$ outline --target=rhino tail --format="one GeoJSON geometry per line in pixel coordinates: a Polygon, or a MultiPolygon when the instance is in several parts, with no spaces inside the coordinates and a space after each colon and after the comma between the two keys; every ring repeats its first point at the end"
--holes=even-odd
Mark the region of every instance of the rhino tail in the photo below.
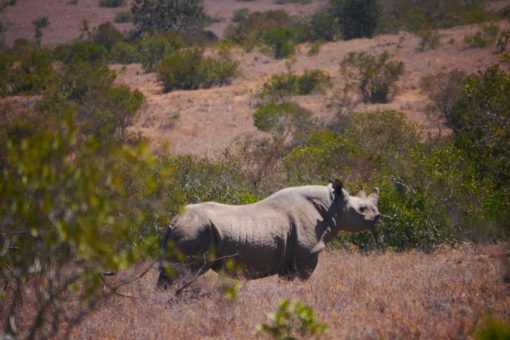
{"type": "Polygon", "coordinates": [[[166,269],[165,260],[163,255],[165,250],[167,247],[168,243],[172,236],[175,225],[172,223],[165,229],[163,234],[161,237],[160,246],[160,250],[161,254],[158,262],[158,266],[160,271],[160,274],[157,283],[157,288],[165,290],[174,282],[166,269]]]}

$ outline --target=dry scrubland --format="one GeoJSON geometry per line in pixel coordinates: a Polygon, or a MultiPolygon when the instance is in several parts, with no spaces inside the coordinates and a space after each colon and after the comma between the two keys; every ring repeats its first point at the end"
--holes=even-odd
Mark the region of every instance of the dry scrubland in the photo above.
{"type": "MultiPolygon", "coordinates": [[[[510,317],[510,252],[506,244],[479,246],[468,244],[454,248],[445,247],[428,254],[418,251],[398,253],[373,253],[366,255],[356,252],[326,252],[321,255],[317,270],[307,282],[287,282],[274,277],[241,283],[237,300],[232,302],[224,297],[222,288],[230,282],[211,272],[202,277],[177,299],[171,291],[155,291],[156,271],[152,270],[140,280],[121,289],[120,293],[131,297],[115,296],[106,301],[73,332],[72,336],[86,339],[109,338],[151,338],[184,339],[213,338],[231,339],[256,338],[255,325],[267,321],[267,313],[274,311],[282,298],[298,299],[315,308],[318,319],[330,325],[324,337],[333,339],[388,338],[460,339],[469,337],[477,323],[489,312],[510,317]]],[[[143,271],[143,264],[133,271],[143,271]]]]}
{"type": "MultiPolygon", "coordinates": [[[[330,325],[323,338],[469,338],[474,328],[490,312],[510,319],[510,255],[507,242],[496,245],[477,245],[467,244],[454,248],[446,247],[427,253],[416,251],[393,253],[326,252],[322,254],[316,271],[307,282],[287,282],[274,277],[241,283],[235,303],[224,297],[223,291],[232,281],[212,273],[203,276],[178,299],[171,291],[163,292],[154,290],[158,272],[152,269],[142,278],[121,289],[120,294],[107,299],[71,333],[74,338],[160,338],[183,339],[208,338],[255,338],[255,325],[267,321],[267,313],[274,311],[282,298],[298,299],[314,308],[320,320],[330,325]]],[[[334,86],[325,93],[294,98],[298,103],[311,110],[319,120],[332,119],[339,108],[339,89],[343,86],[338,63],[350,52],[368,52],[376,54],[386,51],[405,63],[406,71],[398,83],[400,90],[394,100],[386,104],[354,103],[353,112],[368,109],[396,109],[405,113],[410,120],[421,125],[426,132],[437,132],[438,124],[429,120],[425,113],[429,100],[419,87],[420,79],[425,76],[458,69],[468,73],[476,72],[498,62],[499,58],[492,48],[467,49],[463,41],[464,37],[480,29],[473,25],[440,30],[441,42],[438,48],[417,52],[420,37],[407,33],[377,36],[372,39],[357,39],[324,44],[317,55],[307,55],[309,46],[301,44],[295,57],[290,60],[278,60],[259,52],[231,51],[232,57],[240,63],[240,75],[228,86],[204,90],[164,92],[154,73],[144,74],[140,65],[113,66],[119,73],[118,82],[143,91],[146,102],[132,130],[146,137],[155,150],[168,145],[171,152],[215,156],[241,139],[262,134],[253,125],[252,115],[258,102],[254,94],[271,75],[291,69],[299,73],[307,69],[320,69],[332,76],[334,86]]],[[[33,37],[31,21],[43,15],[49,15],[50,27],[45,30],[43,43],[50,45],[67,41],[78,36],[80,19],[87,18],[93,27],[113,18],[118,9],[98,8],[96,0],[80,0],[77,6],[61,6],[62,0],[45,0],[46,6],[38,6],[41,0],[18,0],[18,5],[9,8],[0,17],[10,19],[7,43],[20,36],[33,37]]],[[[294,14],[306,13],[326,1],[314,1],[308,6],[289,4],[284,6],[274,5],[272,0],[248,1],[206,0],[207,11],[214,17],[229,17],[235,8],[248,7],[251,11],[283,8],[294,14]]],[[[32,99],[16,97],[6,99],[16,107],[33,106],[32,99]]],[[[213,31],[220,34],[229,23],[229,19],[212,25],[213,31]]],[[[140,264],[129,271],[140,273],[148,264],[140,264]]],[[[131,273],[125,272],[109,280],[114,282],[131,273]]],[[[491,3],[501,7],[509,1],[498,1],[491,3]]],[[[127,31],[131,24],[124,24],[120,28],[127,31]]],[[[23,308],[31,309],[28,302],[23,308]]]]}

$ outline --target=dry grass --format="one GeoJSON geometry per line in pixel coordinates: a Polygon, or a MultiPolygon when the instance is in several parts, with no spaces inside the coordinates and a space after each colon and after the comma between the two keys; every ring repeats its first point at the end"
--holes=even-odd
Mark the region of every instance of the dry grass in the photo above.
{"type": "Polygon", "coordinates": [[[314,308],[320,320],[330,324],[324,337],[333,339],[368,338],[468,338],[481,317],[488,313],[510,318],[510,287],[508,283],[510,253],[506,242],[498,245],[479,246],[467,245],[456,248],[445,248],[428,254],[418,251],[364,255],[359,253],[335,252],[322,254],[317,270],[307,282],[287,282],[274,277],[242,283],[237,300],[232,302],[223,297],[222,289],[227,282],[215,273],[208,273],[191,286],[182,297],[176,299],[170,291],[160,292],[154,289],[157,271],[152,271],[140,280],[122,289],[122,293],[131,295],[135,298],[115,296],[106,301],[73,332],[73,336],[81,338],[142,338],[146,339],[163,338],[181,339],[214,338],[228,339],[239,338],[255,338],[254,328],[256,324],[267,321],[266,314],[275,310],[281,298],[299,299],[314,308]]]}

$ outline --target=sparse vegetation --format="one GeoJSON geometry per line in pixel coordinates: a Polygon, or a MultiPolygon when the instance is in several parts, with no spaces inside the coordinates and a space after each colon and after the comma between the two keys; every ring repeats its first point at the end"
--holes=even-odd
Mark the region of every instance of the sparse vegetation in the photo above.
{"type": "Polygon", "coordinates": [[[490,46],[494,44],[498,35],[499,31],[499,26],[492,24],[487,25],[481,25],[481,30],[476,32],[477,33],[467,35],[464,37],[464,41],[469,48],[485,48],[490,46]]]}
{"type": "Polygon", "coordinates": [[[42,39],[43,35],[43,33],[42,29],[48,26],[49,25],[49,21],[46,15],[37,19],[32,22],[32,24],[34,28],[34,37],[36,41],[40,43],[42,39]]]}
{"type": "Polygon", "coordinates": [[[441,38],[438,32],[434,31],[426,31],[420,34],[421,39],[417,48],[415,49],[419,52],[422,52],[428,49],[435,49],[439,46],[440,42],[440,38],[441,38]]]}
{"type": "Polygon", "coordinates": [[[377,56],[369,54],[351,52],[341,61],[342,74],[346,76],[353,82],[346,85],[348,87],[355,85],[359,91],[363,101],[374,103],[383,103],[388,102],[397,90],[396,82],[404,72],[404,62],[391,60],[389,53],[385,52],[377,56]]]}

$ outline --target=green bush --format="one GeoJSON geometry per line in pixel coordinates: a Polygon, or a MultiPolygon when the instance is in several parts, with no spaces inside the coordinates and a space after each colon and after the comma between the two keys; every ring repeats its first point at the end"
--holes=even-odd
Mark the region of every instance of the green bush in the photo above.
{"type": "Polygon", "coordinates": [[[121,32],[116,29],[114,25],[110,22],[105,22],[98,26],[93,35],[93,41],[105,47],[110,52],[114,44],[123,40],[124,38],[121,32]]]}
{"type": "Polygon", "coordinates": [[[271,133],[274,136],[279,140],[284,141],[291,139],[296,140],[306,131],[311,127],[312,123],[311,119],[312,115],[310,111],[293,102],[286,102],[282,103],[272,103],[264,104],[258,107],[254,114],[254,124],[259,130],[271,133]]]}
{"type": "Polygon", "coordinates": [[[438,32],[434,31],[426,30],[428,31],[422,32],[420,35],[420,39],[421,37],[418,47],[415,49],[419,52],[422,52],[428,49],[434,49],[438,47],[440,43],[440,36],[438,32]]]}
{"type": "Polygon", "coordinates": [[[111,50],[111,59],[116,62],[123,64],[128,64],[136,62],[140,60],[140,58],[137,47],[132,44],[122,41],[121,41],[114,44],[111,50]]]}
{"type": "Polygon", "coordinates": [[[337,20],[342,37],[347,40],[355,38],[368,37],[372,37],[376,31],[381,13],[381,8],[376,0],[329,0],[329,8],[330,12],[337,20]]]}
{"type": "Polygon", "coordinates": [[[308,22],[309,32],[309,39],[311,40],[334,41],[336,38],[339,32],[337,20],[328,8],[324,8],[317,11],[311,15],[308,22]]]}
{"type": "Polygon", "coordinates": [[[206,21],[206,16],[203,5],[203,0],[134,0],[131,8],[134,18],[134,23],[139,31],[148,33],[176,31],[182,33],[188,33],[203,28],[206,21]]]}
{"type": "Polygon", "coordinates": [[[2,75],[0,78],[0,96],[4,96],[24,94],[29,95],[43,92],[51,83],[54,73],[51,64],[51,53],[46,50],[38,48],[23,41],[17,41],[13,48],[0,52],[0,72],[2,75]]]}
{"type": "Polygon", "coordinates": [[[268,315],[270,320],[270,324],[262,323],[257,325],[256,328],[259,333],[266,334],[277,340],[303,338],[312,338],[315,336],[319,337],[327,328],[327,324],[319,322],[316,319],[314,310],[310,307],[298,301],[290,301],[287,299],[283,299],[275,312],[268,315]]]}
{"type": "Polygon", "coordinates": [[[149,36],[141,40],[138,44],[138,56],[144,68],[145,72],[150,72],[154,71],[156,66],[163,57],[175,52],[184,46],[184,41],[178,34],[171,32],[170,33],[149,36]]]}
{"type": "Polygon", "coordinates": [[[129,23],[134,21],[134,17],[132,13],[131,12],[123,11],[121,12],[116,13],[114,20],[117,23],[129,23]]]}
{"type": "MultiPolygon", "coordinates": [[[[184,203],[196,203],[210,201],[216,201],[231,204],[245,204],[255,202],[258,198],[251,191],[248,184],[245,180],[243,175],[233,163],[226,161],[213,161],[206,158],[200,158],[189,155],[178,155],[176,156],[164,157],[160,160],[164,168],[168,168],[175,169],[173,177],[174,184],[181,196],[179,199],[184,203]]],[[[175,210],[170,213],[176,214],[179,210],[175,210]]]]}
{"type": "Polygon", "coordinates": [[[40,42],[42,38],[43,34],[42,29],[48,26],[49,25],[49,21],[47,16],[43,16],[45,17],[40,17],[32,22],[32,23],[34,30],[34,37],[36,41],[40,42]]]}
{"type": "Polygon", "coordinates": [[[507,144],[510,133],[510,74],[498,66],[491,66],[485,71],[468,77],[464,93],[454,111],[448,123],[452,128],[454,132],[456,143],[459,147],[465,150],[477,167],[480,178],[492,177],[497,188],[510,188],[510,149],[507,144]]]}
{"type": "Polygon", "coordinates": [[[54,86],[44,96],[38,106],[41,111],[50,116],[55,115],[65,115],[71,113],[80,132],[87,135],[94,135],[103,140],[115,138],[122,140],[126,139],[126,129],[131,123],[143,101],[143,94],[137,90],[132,91],[126,86],[114,85],[115,73],[105,66],[101,67],[85,63],[83,64],[69,65],[60,70],[54,86]]]}
{"type": "Polygon", "coordinates": [[[295,54],[295,38],[294,31],[287,27],[278,27],[276,28],[272,28],[265,30],[262,36],[262,40],[271,48],[273,55],[276,59],[280,59],[287,58],[295,54]]]}
{"type": "Polygon", "coordinates": [[[248,8],[241,8],[236,10],[235,10],[232,17],[232,21],[235,22],[239,22],[244,20],[248,17],[249,13],[250,12],[248,8]]]}
{"type": "Polygon", "coordinates": [[[259,96],[263,98],[269,98],[273,100],[280,99],[288,96],[297,95],[307,95],[316,92],[324,92],[325,88],[331,86],[331,77],[325,73],[319,70],[306,70],[301,76],[292,72],[277,74],[273,75],[268,82],[264,83],[263,87],[259,91],[259,96]]]}
{"type": "Polygon", "coordinates": [[[88,41],[77,40],[71,43],[60,45],[54,49],[54,55],[55,59],[59,60],[66,64],[90,63],[99,65],[104,64],[108,61],[109,55],[107,49],[100,44],[88,41]]]}
{"type": "MultiPolygon", "coordinates": [[[[374,103],[384,103],[388,102],[398,89],[395,83],[404,72],[404,63],[400,61],[393,61],[387,51],[376,56],[360,52],[361,53],[351,52],[341,61],[342,73],[354,82],[358,89],[362,97],[363,101],[374,103]]],[[[354,84],[348,83],[347,88],[354,84]]]]}
{"type": "Polygon", "coordinates": [[[125,0],[99,0],[99,6],[101,7],[114,8],[123,6],[125,2],[125,0]]]}
{"type": "Polygon", "coordinates": [[[230,83],[231,79],[236,76],[237,72],[238,63],[225,56],[221,58],[208,57],[204,57],[201,49],[194,48],[178,51],[163,58],[158,66],[157,70],[159,78],[164,84],[164,91],[171,91],[177,89],[186,89],[188,90],[202,88],[208,88],[214,86],[221,86],[230,83]]]}
{"type": "Polygon", "coordinates": [[[247,49],[251,49],[261,41],[263,35],[266,30],[281,27],[287,27],[294,23],[294,20],[283,10],[272,10],[264,12],[256,12],[250,13],[246,19],[241,21],[235,25],[230,25],[225,32],[225,37],[243,46],[247,49]]]}

